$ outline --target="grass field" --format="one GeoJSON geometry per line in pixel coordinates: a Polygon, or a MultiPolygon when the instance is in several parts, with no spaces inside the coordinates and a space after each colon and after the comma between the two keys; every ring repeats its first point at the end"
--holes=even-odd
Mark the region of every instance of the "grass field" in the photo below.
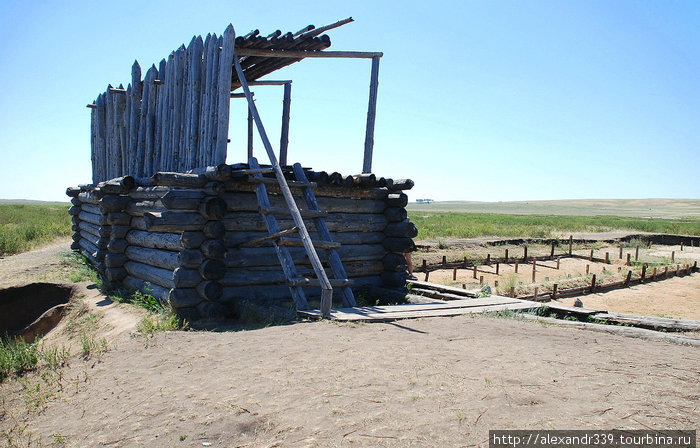
{"type": "Polygon", "coordinates": [[[684,218],[693,217],[700,218],[700,199],[583,199],[580,200],[522,201],[498,202],[448,201],[425,204],[410,203],[406,208],[410,211],[490,213],[524,215],[528,214],[547,215],[566,215],[589,216],[609,215],[627,217],[654,218],[684,218]]]}
{"type": "Polygon", "coordinates": [[[639,218],[615,216],[537,215],[520,215],[484,213],[433,212],[413,210],[408,213],[410,219],[419,230],[418,240],[441,238],[470,238],[484,236],[543,238],[557,236],[564,232],[603,232],[620,230],[691,235],[700,235],[700,218],[667,219],[657,218],[639,218]]]}
{"type": "Polygon", "coordinates": [[[70,235],[71,231],[71,219],[67,212],[70,204],[60,203],[6,203],[0,204],[0,255],[8,255],[26,251],[41,244],[49,242],[58,237],[70,235]]]}

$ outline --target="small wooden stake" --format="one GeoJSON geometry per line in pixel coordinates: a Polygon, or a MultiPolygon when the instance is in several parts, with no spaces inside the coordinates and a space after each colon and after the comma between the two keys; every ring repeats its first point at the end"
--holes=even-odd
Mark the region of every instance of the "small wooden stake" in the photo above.
{"type": "Polygon", "coordinates": [[[490,254],[487,254],[486,265],[490,265],[491,263],[491,259],[490,254]]]}
{"type": "Polygon", "coordinates": [[[555,246],[555,242],[553,241],[551,245],[550,259],[551,258],[555,257],[554,256],[555,246]]]}
{"type": "Polygon", "coordinates": [[[536,264],[537,260],[535,259],[533,259],[532,272],[532,282],[535,282],[536,274],[536,264]]]}
{"type": "Polygon", "coordinates": [[[590,266],[591,265],[586,265],[586,274],[589,274],[590,266]]]}
{"type": "Polygon", "coordinates": [[[423,272],[427,272],[427,263],[425,259],[423,259],[422,262],[422,270],[423,272]]]}
{"type": "Polygon", "coordinates": [[[494,288],[498,288],[498,280],[495,280],[494,283],[494,288]]]}
{"type": "Polygon", "coordinates": [[[664,278],[668,278],[668,266],[665,266],[664,273],[664,278]]]}
{"type": "Polygon", "coordinates": [[[505,249],[505,263],[508,263],[509,256],[509,252],[508,249],[505,249]]]}
{"type": "Polygon", "coordinates": [[[630,269],[627,273],[626,280],[625,278],[624,285],[629,287],[630,283],[632,272],[630,269]]]}
{"type": "Polygon", "coordinates": [[[446,267],[447,263],[446,258],[447,257],[443,255],[442,258],[442,266],[445,267],[446,267]]]}
{"type": "Polygon", "coordinates": [[[462,283],[462,289],[466,289],[466,284],[462,283]]]}
{"type": "Polygon", "coordinates": [[[683,242],[681,242],[680,245],[680,251],[683,251],[683,242]]]}
{"type": "Polygon", "coordinates": [[[672,251],[671,256],[671,261],[672,263],[675,262],[675,251],[672,251]]]}
{"type": "Polygon", "coordinates": [[[552,299],[556,301],[557,293],[558,286],[555,282],[553,285],[552,295],[552,299]]]}
{"type": "Polygon", "coordinates": [[[515,287],[510,287],[510,296],[511,298],[515,298],[515,287]]]}
{"type": "Polygon", "coordinates": [[[627,254],[626,265],[629,266],[631,265],[631,254],[629,253],[627,254]]]}
{"type": "Polygon", "coordinates": [[[623,250],[622,246],[620,246],[619,251],[619,259],[622,259],[623,257],[623,250]]]}
{"type": "Polygon", "coordinates": [[[476,279],[477,279],[477,266],[475,266],[477,265],[473,266],[473,278],[476,279]]]}
{"type": "Polygon", "coordinates": [[[467,268],[467,258],[466,255],[463,259],[463,268],[467,268]]]}
{"type": "Polygon", "coordinates": [[[657,269],[655,266],[653,269],[652,276],[652,280],[654,280],[655,282],[657,275],[657,269]]]}
{"type": "Polygon", "coordinates": [[[646,271],[647,266],[645,265],[642,266],[641,277],[641,281],[643,282],[645,281],[646,271]]]}
{"type": "Polygon", "coordinates": [[[635,261],[638,261],[639,253],[639,246],[637,246],[635,252],[635,261]]]}
{"type": "Polygon", "coordinates": [[[534,301],[538,301],[538,289],[537,285],[534,289],[533,299],[534,301]]]}
{"type": "Polygon", "coordinates": [[[425,277],[424,281],[426,281],[427,282],[429,278],[429,271],[425,271],[425,277]]]}
{"type": "Polygon", "coordinates": [[[457,268],[455,268],[457,267],[453,268],[453,281],[456,281],[457,273],[457,268]]]}
{"type": "Polygon", "coordinates": [[[527,248],[528,250],[527,246],[524,246],[524,250],[523,259],[525,262],[527,259],[527,248]]]}
{"type": "Polygon", "coordinates": [[[590,254],[590,261],[593,261],[594,255],[594,251],[595,250],[591,249],[590,254]]]}
{"type": "Polygon", "coordinates": [[[605,260],[606,264],[609,264],[610,262],[609,252],[606,252],[605,260]]]}
{"type": "Polygon", "coordinates": [[[499,276],[499,267],[500,263],[498,262],[496,262],[495,272],[497,276],[498,274],[499,276]]]}
{"type": "Polygon", "coordinates": [[[597,275],[593,274],[591,282],[591,286],[590,289],[591,293],[594,292],[596,284],[596,276],[597,275]]]}
{"type": "Polygon", "coordinates": [[[556,269],[559,270],[560,268],[560,258],[557,258],[557,262],[556,269]]]}
{"type": "Polygon", "coordinates": [[[514,272],[517,273],[518,273],[518,270],[519,262],[516,261],[514,267],[514,272]]]}
{"type": "Polygon", "coordinates": [[[571,235],[569,238],[569,244],[568,251],[569,255],[572,255],[572,246],[573,240],[571,235]]]}
{"type": "Polygon", "coordinates": [[[480,285],[483,285],[484,283],[484,276],[482,276],[484,275],[480,276],[480,285]]]}

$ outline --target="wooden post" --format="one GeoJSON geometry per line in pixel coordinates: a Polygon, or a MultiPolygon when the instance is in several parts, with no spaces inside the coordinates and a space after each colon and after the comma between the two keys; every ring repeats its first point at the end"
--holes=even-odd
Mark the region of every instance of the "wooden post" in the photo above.
{"type": "Polygon", "coordinates": [[[683,243],[681,240],[680,247],[680,251],[683,251],[683,243]]]}
{"type": "Polygon", "coordinates": [[[429,271],[426,270],[425,272],[425,276],[424,281],[426,281],[427,282],[429,278],[429,271]]]}
{"type": "Polygon", "coordinates": [[[626,265],[629,266],[631,265],[631,254],[629,253],[627,254],[626,265]]]}
{"type": "Polygon", "coordinates": [[[476,279],[477,279],[477,267],[475,264],[473,267],[473,278],[476,279]]]}
{"type": "Polygon", "coordinates": [[[509,256],[509,252],[508,249],[505,249],[505,263],[508,263],[509,256]]]}
{"type": "Polygon", "coordinates": [[[491,260],[489,259],[491,259],[490,254],[487,254],[486,265],[490,265],[491,264],[491,260]]]}
{"type": "Polygon", "coordinates": [[[528,249],[527,246],[524,246],[524,250],[523,259],[525,262],[527,259],[527,253],[528,249]]]}
{"type": "Polygon", "coordinates": [[[535,282],[536,280],[536,259],[533,259],[532,270],[532,282],[535,282]]]}
{"type": "Polygon", "coordinates": [[[511,298],[515,298],[515,287],[512,287],[511,285],[510,290],[510,296],[511,298]]]}
{"type": "Polygon", "coordinates": [[[678,265],[677,264],[676,269],[675,275],[678,276],[679,276],[680,265],[678,265]]]}
{"type": "Polygon", "coordinates": [[[647,266],[645,265],[642,266],[641,277],[641,282],[644,282],[645,278],[646,270],[647,266]]]}
{"type": "Polygon", "coordinates": [[[247,153],[248,157],[247,160],[253,157],[253,153],[254,121],[252,113],[249,107],[248,112],[247,125],[248,123],[247,132],[247,153]]]}
{"type": "Polygon", "coordinates": [[[556,301],[557,293],[558,286],[555,282],[553,285],[552,295],[552,299],[556,301]]]}
{"type": "Polygon", "coordinates": [[[656,281],[657,277],[657,269],[655,266],[653,269],[652,276],[652,280],[655,281],[656,281]]]}
{"type": "Polygon", "coordinates": [[[480,285],[483,285],[484,283],[484,276],[482,276],[484,275],[480,276],[480,285]]]}
{"type": "MultiPolygon", "coordinates": [[[[230,96],[233,58],[238,59],[234,52],[235,34],[233,27],[229,25],[224,32],[222,49],[220,54],[217,95],[217,127],[215,131],[216,141],[213,164],[226,163],[228,137],[230,96]]],[[[327,311],[330,312],[330,306],[327,311]]]]}
{"type": "Polygon", "coordinates": [[[497,276],[498,274],[499,276],[499,267],[500,263],[498,262],[496,262],[495,272],[497,276]]]}
{"type": "Polygon", "coordinates": [[[555,243],[553,240],[551,247],[550,258],[553,258],[554,256],[555,247],[555,243]]]}
{"type": "Polygon", "coordinates": [[[453,268],[453,281],[456,281],[457,273],[457,268],[455,268],[457,267],[453,268]]]}
{"type": "Polygon", "coordinates": [[[446,268],[447,266],[446,256],[443,255],[442,258],[442,264],[443,268],[446,268]]]}
{"type": "Polygon", "coordinates": [[[590,261],[593,261],[594,254],[594,250],[592,249],[591,248],[590,255],[590,261]]]}
{"type": "Polygon", "coordinates": [[[591,284],[590,291],[591,293],[594,292],[596,284],[596,276],[594,273],[591,280],[591,284]]]}
{"type": "Polygon", "coordinates": [[[675,262],[675,251],[672,251],[671,256],[671,261],[672,263],[675,262]]]}
{"type": "Polygon", "coordinates": [[[520,262],[516,261],[514,267],[514,272],[517,273],[518,273],[518,269],[519,263],[520,262]]]}
{"type": "Polygon", "coordinates": [[[590,265],[587,264],[586,267],[586,274],[589,274],[590,265]]]}
{"type": "Polygon", "coordinates": [[[630,285],[630,283],[632,272],[630,269],[627,273],[626,278],[624,282],[625,287],[630,285]]]}
{"type": "Polygon", "coordinates": [[[623,250],[622,246],[620,246],[619,251],[619,259],[622,259],[623,257],[623,250]]]}
{"type": "Polygon", "coordinates": [[[374,131],[376,115],[377,94],[378,86],[379,65],[380,57],[375,55],[372,59],[371,74],[369,100],[367,118],[365,142],[363,165],[363,173],[371,173],[374,141],[374,131]]]}
{"type": "Polygon", "coordinates": [[[284,86],[283,109],[281,134],[280,145],[280,154],[279,161],[280,165],[287,165],[287,157],[289,130],[290,113],[291,93],[291,83],[285,83],[284,86]]]}
{"type": "Polygon", "coordinates": [[[635,261],[638,261],[639,255],[639,246],[636,246],[635,255],[635,261]]]}
{"type": "Polygon", "coordinates": [[[495,280],[494,283],[494,288],[498,288],[498,280],[495,280]]]}
{"type": "Polygon", "coordinates": [[[664,278],[668,278],[668,266],[665,266],[664,274],[664,278]]]}
{"type": "Polygon", "coordinates": [[[605,259],[606,264],[610,264],[610,261],[609,252],[606,252],[605,259]]]}
{"type": "Polygon", "coordinates": [[[533,299],[534,301],[538,301],[538,289],[537,285],[534,289],[533,299]]]}
{"type": "Polygon", "coordinates": [[[572,255],[572,247],[573,239],[571,235],[570,234],[569,240],[569,244],[568,251],[569,255],[572,255]]]}
{"type": "Polygon", "coordinates": [[[463,259],[463,268],[465,268],[466,270],[467,266],[467,258],[466,255],[463,259]]]}
{"type": "Polygon", "coordinates": [[[423,259],[422,262],[422,270],[423,272],[427,272],[427,263],[425,259],[423,259]]]}
{"type": "Polygon", "coordinates": [[[557,262],[556,269],[559,270],[560,268],[560,258],[557,258],[557,262]]]}

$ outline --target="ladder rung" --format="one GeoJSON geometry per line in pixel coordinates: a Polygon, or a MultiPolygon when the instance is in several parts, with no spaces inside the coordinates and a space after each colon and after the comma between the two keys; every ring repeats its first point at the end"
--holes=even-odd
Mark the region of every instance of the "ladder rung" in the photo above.
{"type": "Polygon", "coordinates": [[[293,228],[281,231],[277,233],[269,235],[268,236],[249,241],[245,243],[240,245],[240,247],[256,247],[260,246],[266,242],[270,240],[276,240],[286,235],[296,233],[300,230],[295,226],[293,228]]]}
{"type": "MultiPolygon", "coordinates": [[[[264,214],[289,215],[291,215],[291,211],[285,207],[260,207],[260,212],[264,214]]],[[[329,216],[327,212],[319,210],[300,210],[299,211],[302,217],[316,218],[329,216]]]]}
{"type": "MultiPolygon", "coordinates": [[[[305,188],[316,188],[317,184],[314,182],[303,182],[287,180],[288,187],[305,188]]],[[[263,183],[271,185],[279,185],[279,184],[276,178],[255,177],[251,177],[250,180],[254,182],[263,183]]]]}
{"type": "MultiPolygon", "coordinates": [[[[326,249],[339,249],[341,246],[341,244],[336,242],[330,241],[317,240],[317,241],[311,240],[312,244],[315,248],[326,249]]],[[[279,238],[278,244],[282,246],[304,247],[303,243],[301,239],[283,238],[279,238]]]]}
{"type": "MultiPolygon", "coordinates": [[[[320,287],[321,285],[319,279],[301,278],[293,279],[288,281],[288,286],[293,287],[303,287],[307,286],[320,287]]],[[[349,287],[353,287],[354,281],[350,279],[328,279],[332,287],[336,288],[349,287]]]]}

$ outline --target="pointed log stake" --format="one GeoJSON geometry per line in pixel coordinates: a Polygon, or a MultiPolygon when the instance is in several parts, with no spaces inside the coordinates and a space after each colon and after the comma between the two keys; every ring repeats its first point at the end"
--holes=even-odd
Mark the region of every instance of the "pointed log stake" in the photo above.
{"type": "MultiPolygon", "coordinates": [[[[283,166],[287,165],[287,153],[289,138],[290,105],[291,101],[291,83],[284,84],[283,105],[282,120],[280,144],[280,154],[279,163],[283,166]]],[[[248,152],[252,152],[251,148],[248,152]]],[[[252,143],[248,144],[252,146],[252,143]]]]}
{"type": "MultiPolygon", "coordinates": [[[[234,51],[233,56],[233,61],[240,81],[247,98],[249,106],[259,132],[260,136],[280,185],[280,189],[288,205],[293,217],[295,224],[299,229],[300,237],[312,264],[317,277],[320,281],[322,293],[321,302],[321,313],[325,316],[329,316],[332,305],[332,297],[333,291],[329,280],[314,248],[304,222],[300,214],[293,196],[287,184],[286,180],[277,160],[275,154],[253,100],[238,57],[234,51]]],[[[233,36],[233,28],[231,27],[232,34],[233,36]]]]}
{"type": "Polygon", "coordinates": [[[378,85],[379,65],[380,57],[375,55],[372,59],[370,89],[366,129],[363,165],[363,173],[371,173],[372,160],[373,156],[374,136],[374,132],[376,113],[377,95],[378,85]]]}
{"type": "Polygon", "coordinates": [[[231,68],[232,63],[235,56],[234,48],[235,42],[235,32],[232,25],[229,25],[224,32],[222,50],[220,57],[219,67],[218,90],[218,119],[216,133],[216,146],[214,159],[214,163],[218,164],[226,162],[229,119],[230,91],[232,73],[231,68]]]}

